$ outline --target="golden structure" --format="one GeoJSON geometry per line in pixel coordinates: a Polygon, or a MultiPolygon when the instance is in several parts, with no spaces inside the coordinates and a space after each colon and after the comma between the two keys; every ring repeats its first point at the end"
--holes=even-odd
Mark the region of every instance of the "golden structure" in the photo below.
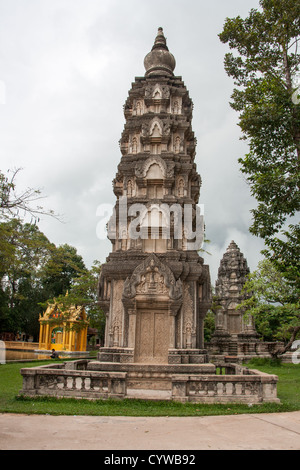
{"type": "Polygon", "coordinates": [[[71,306],[68,311],[62,311],[60,307],[57,303],[49,304],[47,309],[39,319],[40,324],[39,345],[39,350],[51,350],[73,352],[86,350],[88,322],[84,307],[80,306],[71,306]]]}

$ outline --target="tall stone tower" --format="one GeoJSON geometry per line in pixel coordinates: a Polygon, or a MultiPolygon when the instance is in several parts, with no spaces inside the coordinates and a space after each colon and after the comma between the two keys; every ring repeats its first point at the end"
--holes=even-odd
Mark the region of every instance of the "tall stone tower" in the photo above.
{"type": "Polygon", "coordinates": [[[153,47],[144,60],[146,72],[144,77],[136,77],[124,106],[125,124],[120,142],[121,160],[112,186],[117,199],[113,216],[108,226],[108,236],[112,243],[113,249],[102,269],[99,281],[99,302],[106,315],[105,344],[99,355],[99,360],[110,362],[164,364],[204,363],[207,359],[204,348],[203,321],[211,302],[209,269],[198,254],[201,238],[201,219],[197,205],[200,192],[201,180],[194,163],[196,140],[191,126],[193,105],[182,79],[174,75],[175,59],[168,49],[162,28],[159,28],[153,47]]]}

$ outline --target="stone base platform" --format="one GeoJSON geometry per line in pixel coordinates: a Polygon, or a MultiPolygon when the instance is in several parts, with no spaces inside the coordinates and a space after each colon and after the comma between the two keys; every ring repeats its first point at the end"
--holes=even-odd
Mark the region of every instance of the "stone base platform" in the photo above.
{"type": "MultiPolygon", "coordinates": [[[[204,364],[208,363],[208,354],[206,349],[169,349],[168,354],[168,364],[204,364]]],[[[134,348],[102,347],[97,355],[97,359],[101,362],[109,362],[124,363],[128,364],[130,363],[134,363],[134,348]]]]}
{"type": "Polygon", "coordinates": [[[151,364],[131,363],[127,364],[121,363],[113,363],[96,361],[92,361],[87,364],[87,370],[107,372],[120,372],[127,373],[127,387],[131,389],[165,390],[171,390],[172,386],[172,376],[179,374],[180,375],[199,375],[216,374],[216,366],[212,364],[151,364]]]}

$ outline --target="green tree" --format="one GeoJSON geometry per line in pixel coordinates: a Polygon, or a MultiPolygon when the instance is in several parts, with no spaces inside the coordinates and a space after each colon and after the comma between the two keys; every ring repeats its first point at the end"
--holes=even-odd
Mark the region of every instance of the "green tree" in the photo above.
{"type": "Polygon", "coordinates": [[[51,210],[47,210],[39,204],[43,197],[40,189],[28,188],[20,192],[16,186],[16,179],[20,169],[9,171],[7,175],[0,171],[0,280],[0,331],[8,331],[13,332],[22,331],[28,334],[38,335],[38,316],[42,311],[41,305],[47,298],[64,294],[71,286],[76,278],[82,275],[86,270],[82,257],[78,255],[76,249],[67,244],[57,247],[39,230],[36,224],[41,214],[60,218],[51,210]],[[31,223],[24,223],[21,217],[31,216],[31,223]]]}
{"type": "Polygon", "coordinates": [[[41,278],[41,281],[43,289],[47,298],[52,298],[61,295],[65,295],[74,283],[77,278],[87,272],[83,259],[77,252],[76,248],[66,244],[57,247],[53,246],[50,257],[45,265],[41,278]]]}
{"type": "Polygon", "coordinates": [[[0,223],[0,274],[1,278],[0,301],[0,325],[1,331],[8,331],[16,333],[21,331],[34,336],[37,340],[39,329],[38,318],[42,310],[42,304],[50,297],[65,295],[78,278],[87,272],[83,260],[74,247],[66,244],[58,247],[51,243],[35,224],[23,223],[18,219],[13,219],[0,223]]]}
{"type": "Polygon", "coordinates": [[[66,319],[68,310],[72,306],[84,306],[89,322],[90,328],[97,328],[101,339],[103,342],[105,330],[105,316],[98,303],[98,281],[101,268],[101,265],[99,261],[94,261],[93,266],[89,269],[82,270],[80,274],[72,280],[72,282],[68,290],[68,295],[62,294],[54,298],[49,299],[43,306],[46,307],[48,303],[53,303],[54,299],[60,306],[60,310],[66,312],[63,319],[66,319]]]}
{"type": "Polygon", "coordinates": [[[300,328],[300,314],[299,291],[286,280],[280,271],[278,271],[270,260],[266,259],[259,262],[257,270],[249,274],[243,289],[248,294],[247,299],[242,302],[237,308],[241,308],[245,310],[247,315],[252,315],[255,320],[257,330],[263,340],[272,341],[283,341],[286,346],[275,348],[274,355],[282,354],[291,348],[290,347],[299,334],[300,328]]]}
{"type": "Polygon", "coordinates": [[[14,219],[0,224],[0,266],[1,284],[0,307],[0,319],[1,329],[12,332],[23,331],[28,334],[37,334],[38,328],[37,320],[40,309],[37,302],[42,300],[43,296],[40,281],[40,277],[45,265],[49,258],[53,247],[45,235],[33,224],[24,224],[18,219],[14,219]]]}
{"type": "Polygon", "coordinates": [[[299,42],[300,28],[300,2],[293,0],[260,0],[261,10],[252,9],[246,19],[239,17],[226,19],[223,30],[219,37],[222,42],[228,44],[230,49],[235,50],[235,55],[230,52],[225,55],[225,69],[228,75],[234,79],[235,87],[230,105],[239,113],[239,123],[242,133],[242,138],[249,143],[249,151],[244,158],[239,159],[242,173],[246,176],[252,195],[257,199],[257,207],[252,210],[253,222],[249,232],[264,239],[266,246],[265,254],[273,260],[289,282],[300,285],[300,228],[298,220],[300,205],[299,180],[300,134],[300,103],[297,76],[299,72],[300,54],[299,42]]]}
{"type": "Polygon", "coordinates": [[[210,342],[213,334],[215,330],[215,314],[212,310],[208,310],[208,311],[205,317],[204,326],[204,341],[206,342],[210,342]]]}

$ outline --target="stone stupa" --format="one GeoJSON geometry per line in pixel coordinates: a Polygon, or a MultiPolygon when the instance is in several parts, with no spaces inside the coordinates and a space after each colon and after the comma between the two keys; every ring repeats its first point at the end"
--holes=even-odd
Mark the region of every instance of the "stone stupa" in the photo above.
{"type": "Polygon", "coordinates": [[[102,268],[99,283],[99,303],[106,315],[105,346],[100,350],[99,359],[103,362],[146,364],[179,364],[207,362],[203,333],[204,318],[211,303],[211,294],[209,269],[198,252],[201,246],[203,221],[197,205],[199,198],[201,182],[195,163],[196,140],[191,126],[193,105],[182,79],[174,75],[175,59],[168,49],[162,28],[159,28],[152,50],[146,55],[144,62],[146,72],[144,77],[136,77],[124,106],[125,126],[119,143],[122,155],[113,185],[116,202],[114,215],[109,224],[108,236],[112,243],[112,251],[102,268]],[[135,217],[139,208],[139,220],[135,217]]]}

